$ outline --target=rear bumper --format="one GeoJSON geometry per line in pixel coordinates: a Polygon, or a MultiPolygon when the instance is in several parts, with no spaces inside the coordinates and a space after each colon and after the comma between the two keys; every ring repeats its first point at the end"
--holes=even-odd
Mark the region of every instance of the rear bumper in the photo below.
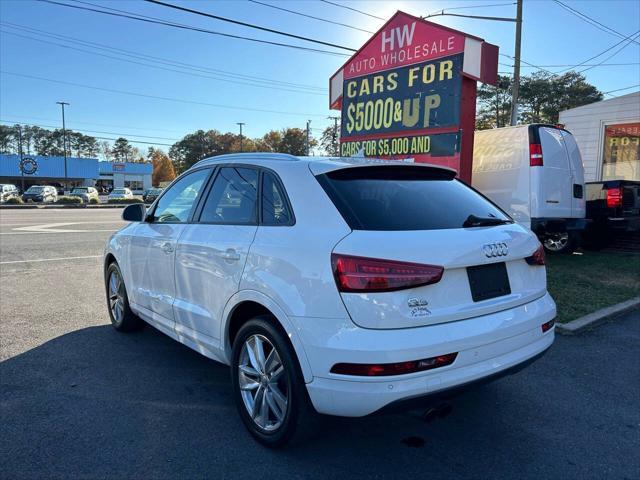
{"type": "Polygon", "coordinates": [[[314,377],[307,387],[312,403],[319,413],[356,417],[367,415],[396,402],[440,393],[495,376],[517,367],[546,351],[554,341],[554,328],[543,334],[541,325],[556,317],[556,307],[550,296],[546,295],[532,302],[512,309],[470,319],[425,327],[394,330],[379,330],[363,329],[339,320],[295,318],[314,377]],[[357,377],[332,374],[330,370],[333,364],[341,362],[360,363],[387,363],[415,360],[454,352],[459,352],[455,362],[448,366],[413,374],[383,377],[357,377]]]}

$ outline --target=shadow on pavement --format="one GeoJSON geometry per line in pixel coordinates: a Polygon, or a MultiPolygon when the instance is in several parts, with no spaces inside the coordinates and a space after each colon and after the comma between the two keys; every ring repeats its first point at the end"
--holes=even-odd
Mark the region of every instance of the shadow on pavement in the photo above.
{"type": "Polygon", "coordinates": [[[417,412],[374,416],[361,419],[323,418],[321,429],[311,442],[293,449],[275,452],[257,445],[243,429],[231,397],[228,368],[203,357],[149,327],[140,332],[126,335],[115,332],[109,324],[70,332],[0,364],[2,426],[0,459],[6,478],[45,477],[228,478],[252,477],[325,478],[332,476],[451,476],[471,478],[491,473],[492,478],[516,476],[576,475],[585,470],[558,453],[564,428],[553,415],[554,397],[549,389],[557,382],[549,380],[548,367],[554,360],[551,354],[521,373],[478,388],[456,399],[452,416],[427,424],[420,420],[417,412]]]}

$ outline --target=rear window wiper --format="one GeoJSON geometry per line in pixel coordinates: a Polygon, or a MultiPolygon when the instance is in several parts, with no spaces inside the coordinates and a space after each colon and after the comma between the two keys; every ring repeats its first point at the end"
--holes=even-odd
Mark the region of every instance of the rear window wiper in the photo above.
{"type": "Polygon", "coordinates": [[[506,224],[511,222],[510,220],[493,217],[478,217],[472,214],[470,214],[462,225],[463,228],[477,227],[480,226],[490,226],[506,224]]]}

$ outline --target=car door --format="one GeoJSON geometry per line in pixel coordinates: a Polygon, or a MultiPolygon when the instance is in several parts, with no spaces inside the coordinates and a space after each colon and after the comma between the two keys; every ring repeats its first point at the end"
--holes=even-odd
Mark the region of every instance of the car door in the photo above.
{"type": "Polygon", "coordinates": [[[543,160],[541,184],[542,197],[540,203],[542,217],[570,218],[572,206],[572,189],[573,183],[565,142],[561,130],[551,127],[540,127],[539,132],[542,149],[543,160]]]}
{"type": "Polygon", "coordinates": [[[172,330],[174,325],[173,306],[175,292],[174,265],[176,246],[178,239],[190,220],[195,207],[212,169],[204,168],[187,173],[181,177],[168,188],[153,210],[149,212],[145,221],[140,223],[131,237],[129,249],[129,260],[131,281],[130,300],[141,312],[161,326],[172,330]]]}
{"type": "Polygon", "coordinates": [[[196,213],[197,221],[185,226],[177,247],[175,272],[176,284],[176,296],[174,304],[175,325],[176,333],[215,351],[220,342],[221,317],[226,303],[238,290],[248,252],[257,230],[257,202],[259,169],[241,166],[222,166],[218,170],[204,200],[196,213]]]}

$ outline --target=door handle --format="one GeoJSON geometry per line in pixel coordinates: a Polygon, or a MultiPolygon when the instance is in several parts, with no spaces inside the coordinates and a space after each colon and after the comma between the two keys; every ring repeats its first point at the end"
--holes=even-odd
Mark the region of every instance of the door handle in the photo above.
{"type": "Polygon", "coordinates": [[[240,259],[240,254],[235,251],[237,250],[232,249],[228,249],[224,252],[221,252],[219,255],[224,259],[230,261],[236,261],[240,259]]]}
{"type": "Polygon", "coordinates": [[[168,254],[173,253],[174,249],[173,245],[169,242],[164,242],[161,247],[164,252],[168,254]]]}

